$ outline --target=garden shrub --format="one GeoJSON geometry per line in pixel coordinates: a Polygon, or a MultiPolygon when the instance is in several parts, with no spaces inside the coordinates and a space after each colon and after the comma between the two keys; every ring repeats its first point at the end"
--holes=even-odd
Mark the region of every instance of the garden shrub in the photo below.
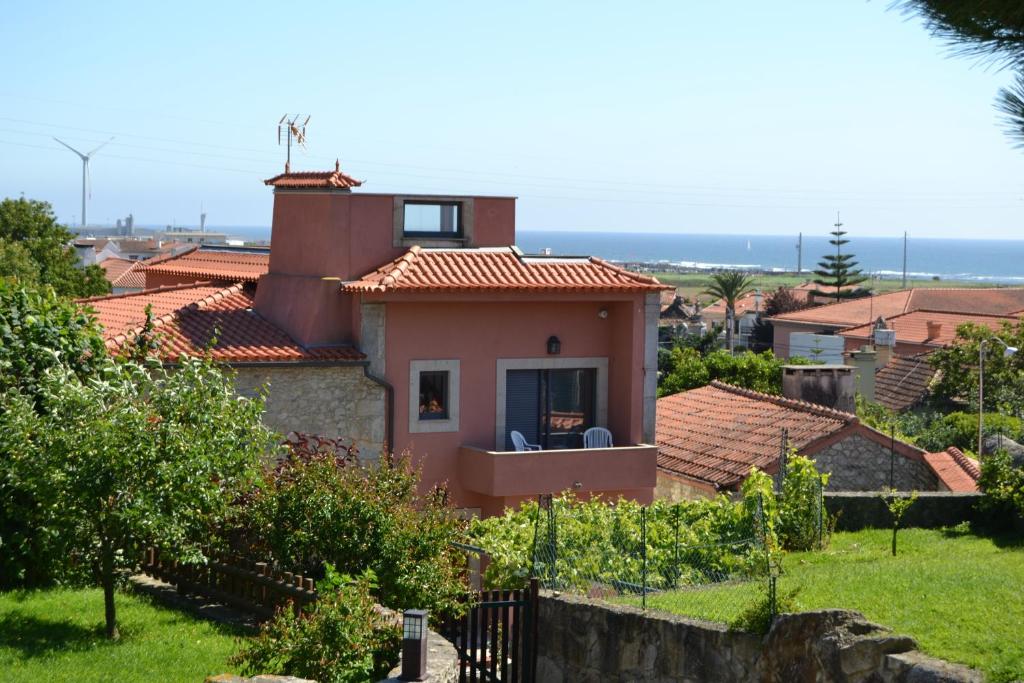
{"type": "Polygon", "coordinates": [[[463,523],[456,518],[441,489],[423,497],[417,494],[419,476],[403,458],[382,457],[378,464],[338,467],[334,457],[323,455],[304,459],[292,458],[287,464],[268,473],[262,487],[254,492],[239,509],[235,532],[242,551],[254,557],[265,558],[305,575],[317,575],[328,562],[341,572],[355,576],[370,568],[378,578],[374,593],[381,604],[395,609],[426,608],[435,619],[460,611],[459,596],[465,591],[461,577],[465,561],[462,553],[450,544],[462,538],[463,523]]]}
{"type": "Polygon", "coordinates": [[[1009,517],[1015,514],[1024,518],[1024,467],[1015,463],[1009,454],[1004,451],[986,457],[982,460],[979,487],[985,494],[984,502],[994,519],[1005,524],[1009,517]]]}
{"type": "Polygon", "coordinates": [[[777,530],[780,542],[783,548],[796,551],[813,549],[819,546],[819,541],[824,542],[824,535],[828,525],[821,495],[822,488],[827,484],[829,474],[821,474],[817,471],[813,461],[798,455],[793,450],[787,460],[787,466],[782,488],[782,495],[778,503],[778,515],[777,530]]]}
{"type": "Polygon", "coordinates": [[[297,618],[290,607],[281,608],[271,620],[263,624],[257,637],[242,641],[242,648],[231,660],[231,665],[240,666],[246,675],[277,674],[315,680],[324,683],[353,683],[380,680],[397,664],[401,633],[399,626],[375,609],[373,596],[375,578],[372,572],[367,572],[355,579],[345,575],[339,575],[328,565],[326,579],[318,583],[318,599],[297,618]]]}

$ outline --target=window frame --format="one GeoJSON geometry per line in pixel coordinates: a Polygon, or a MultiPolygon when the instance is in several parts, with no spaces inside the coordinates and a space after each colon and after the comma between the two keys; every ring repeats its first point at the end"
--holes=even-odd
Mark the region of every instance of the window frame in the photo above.
{"type": "Polygon", "coordinates": [[[465,234],[465,206],[464,201],[444,199],[425,199],[406,199],[402,201],[402,236],[408,238],[458,239],[463,239],[465,234]],[[440,231],[427,231],[405,230],[406,209],[408,205],[419,206],[436,206],[440,207],[451,206],[455,207],[455,230],[450,232],[440,231]]]}
{"type": "Polygon", "coordinates": [[[410,360],[409,379],[409,433],[426,433],[455,432],[459,431],[460,419],[460,361],[456,359],[444,360],[410,360]],[[447,372],[448,383],[447,390],[447,416],[443,418],[420,418],[419,401],[421,374],[428,372],[447,372]]]}

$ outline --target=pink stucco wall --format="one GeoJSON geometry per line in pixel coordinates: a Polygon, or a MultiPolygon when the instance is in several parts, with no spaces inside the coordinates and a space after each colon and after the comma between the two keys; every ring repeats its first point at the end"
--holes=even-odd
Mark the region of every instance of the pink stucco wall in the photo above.
{"type": "Polygon", "coordinates": [[[546,340],[553,334],[562,341],[561,357],[599,357],[608,359],[608,424],[617,445],[630,445],[642,442],[642,373],[636,370],[643,367],[643,302],[641,294],[628,301],[609,301],[594,297],[575,301],[428,302],[424,301],[388,302],[386,317],[386,376],[395,388],[394,414],[395,452],[410,452],[422,466],[425,485],[447,481],[458,504],[468,507],[482,506],[482,497],[462,486],[457,475],[459,447],[466,445],[488,449],[503,448],[504,444],[495,444],[497,359],[506,358],[551,358],[546,353],[546,340]],[[459,432],[409,433],[409,383],[410,361],[460,359],[460,421],[459,432]],[[597,315],[602,308],[609,310],[607,319],[597,315]]]}

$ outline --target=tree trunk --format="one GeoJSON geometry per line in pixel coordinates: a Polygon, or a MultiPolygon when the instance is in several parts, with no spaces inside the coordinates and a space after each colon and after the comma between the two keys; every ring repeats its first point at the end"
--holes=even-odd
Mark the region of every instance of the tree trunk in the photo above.
{"type": "Polygon", "coordinates": [[[897,551],[897,536],[898,524],[894,524],[893,528],[892,539],[892,544],[891,548],[892,556],[896,557],[897,551]]]}
{"type": "Polygon", "coordinates": [[[119,633],[116,620],[116,610],[114,598],[115,579],[114,572],[114,550],[105,544],[101,548],[101,580],[104,596],[106,635],[108,639],[115,640],[119,639],[119,633]]]}

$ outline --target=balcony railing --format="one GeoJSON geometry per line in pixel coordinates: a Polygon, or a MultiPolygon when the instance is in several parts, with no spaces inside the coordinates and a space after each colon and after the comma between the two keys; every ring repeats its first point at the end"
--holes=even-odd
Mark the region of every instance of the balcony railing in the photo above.
{"type": "Polygon", "coordinates": [[[494,451],[472,446],[461,446],[459,453],[459,475],[462,485],[472,491],[495,497],[525,496],[573,490],[584,492],[624,491],[655,488],[656,482],[657,447],[645,444],[622,447],[533,451],[494,451]]]}

